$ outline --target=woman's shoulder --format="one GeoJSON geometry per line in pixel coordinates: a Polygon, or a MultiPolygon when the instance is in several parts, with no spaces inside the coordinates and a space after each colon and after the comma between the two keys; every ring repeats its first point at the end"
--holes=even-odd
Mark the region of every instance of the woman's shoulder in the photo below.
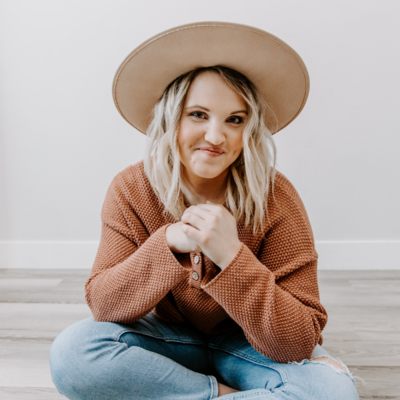
{"type": "Polygon", "coordinates": [[[115,175],[110,184],[116,187],[120,187],[124,186],[127,189],[135,190],[140,189],[146,189],[148,180],[144,172],[144,164],[142,159],[134,164],[129,165],[115,175]]]}
{"type": "Polygon", "coordinates": [[[109,185],[109,191],[113,191],[115,193],[121,198],[123,197],[131,203],[154,200],[155,195],[148,180],[144,170],[144,161],[140,160],[134,164],[128,166],[116,174],[109,185]]]}
{"type": "Polygon", "coordinates": [[[283,196],[298,197],[299,197],[299,194],[294,185],[288,178],[286,175],[285,175],[280,171],[276,170],[276,172],[273,184],[274,184],[274,191],[283,196]]]}
{"type": "Polygon", "coordinates": [[[297,214],[307,218],[307,213],[303,202],[298,191],[288,177],[281,172],[277,170],[272,187],[272,182],[271,182],[268,194],[268,208],[278,214],[282,217],[282,214],[297,214]]]}

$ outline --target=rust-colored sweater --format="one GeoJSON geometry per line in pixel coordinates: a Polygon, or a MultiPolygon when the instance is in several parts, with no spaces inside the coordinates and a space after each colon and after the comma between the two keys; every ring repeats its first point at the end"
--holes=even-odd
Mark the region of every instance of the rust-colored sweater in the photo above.
{"type": "Polygon", "coordinates": [[[167,321],[193,325],[202,332],[216,334],[242,328],[251,345],[260,353],[280,363],[309,359],[316,345],[323,343],[321,333],[327,322],[327,313],[320,302],[317,275],[317,263],[318,255],[315,249],[313,234],[305,208],[295,188],[282,173],[277,172],[274,190],[276,204],[270,190],[267,203],[269,222],[265,217],[264,232],[254,236],[250,224],[246,229],[242,223],[237,223],[238,235],[242,245],[233,260],[222,270],[201,252],[177,253],[170,250],[166,240],[165,229],[176,221],[169,212],[166,218],[162,214],[164,206],[160,204],[145,174],[142,160],[117,174],[108,189],[101,213],[102,223],[101,240],[91,273],[85,287],[86,299],[96,321],[105,321],[129,324],[140,319],[152,311],[160,318],[167,321]]]}

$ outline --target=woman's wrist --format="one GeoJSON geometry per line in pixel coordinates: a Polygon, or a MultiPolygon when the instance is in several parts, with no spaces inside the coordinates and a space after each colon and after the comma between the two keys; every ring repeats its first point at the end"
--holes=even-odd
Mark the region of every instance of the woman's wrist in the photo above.
{"type": "Polygon", "coordinates": [[[225,269],[233,260],[237,255],[241,247],[241,242],[239,241],[236,246],[232,248],[232,251],[227,254],[226,255],[217,265],[221,268],[221,270],[225,269]]]}
{"type": "Polygon", "coordinates": [[[168,226],[165,231],[165,235],[167,244],[171,251],[175,251],[176,249],[173,243],[173,236],[175,236],[170,234],[172,233],[170,227],[171,229],[172,224],[168,226]]]}

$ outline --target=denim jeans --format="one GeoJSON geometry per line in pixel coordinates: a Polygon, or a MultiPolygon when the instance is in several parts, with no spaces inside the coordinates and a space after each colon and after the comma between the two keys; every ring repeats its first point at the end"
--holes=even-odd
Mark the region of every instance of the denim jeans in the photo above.
{"type": "MultiPolygon", "coordinates": [[[[278,363],[256,351],[248,342],[242,330],[216,335],[207,335],[191,326],[165,322],[151,312],[143,318],[128,326],[109,322],[95,322],[92,317],[79,321],[61,332],[52,345],[50,353],[50,367],[53,381],[59,392],[71,400],[100,400],[104,399],[119,400],[147,399],[168,400],[208,400],[218,398],[228,400],[251,399],[282,400],[359,400],[353,377],[347,367],[343,363],[344,371],[323,363],[304,360],[300,362],[278,363]],[[218,397],[218,381],[239,391],[218,397]]],[[[318,344],[311,358],[323,356],[336,360],[318,344]]]]}

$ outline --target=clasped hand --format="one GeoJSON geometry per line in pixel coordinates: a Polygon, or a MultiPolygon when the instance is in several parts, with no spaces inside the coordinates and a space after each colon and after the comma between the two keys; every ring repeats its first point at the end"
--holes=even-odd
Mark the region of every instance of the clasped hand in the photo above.
{"type": "Polygon", "coordinates": [[[223,270],[235,256],[239,250],[241,246],[238,236],[236,219],[223,205],[210,203],[208,200],[206,204],[193,205],[186,209],[182,216],[181,220],[183,223],[181,227],[182,232],[192,241],[197,245],[198,249],[223,270]]]}

